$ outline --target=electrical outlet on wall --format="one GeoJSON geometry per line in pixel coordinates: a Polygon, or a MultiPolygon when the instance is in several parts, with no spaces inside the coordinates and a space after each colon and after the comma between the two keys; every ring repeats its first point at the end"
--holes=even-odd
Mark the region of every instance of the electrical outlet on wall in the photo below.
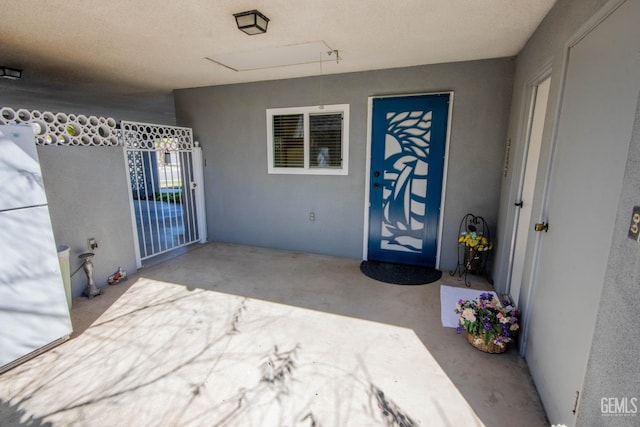
{"type": "Polygon", "coordinates": [[[315,221],[315,212],[311,211],[309,214],[309,221],[315,221]]]}
{"type": "Polygon", "coordinates": [[[88,239],[88,246],[90,251],[93,251],[98,248],[97,240],[94,238],[92,237],[88,239]]]}

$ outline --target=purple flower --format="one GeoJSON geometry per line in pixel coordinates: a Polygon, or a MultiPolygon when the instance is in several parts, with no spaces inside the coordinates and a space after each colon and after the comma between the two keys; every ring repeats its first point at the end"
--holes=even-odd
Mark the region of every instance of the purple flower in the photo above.
{"type": "Polygon", "coordinates": [[[457,334],[461,334],[463,330],[463,329],[462,325],[458,325],[456,328],[456,332],[457,334]]]}
{"type": "Polygon", "coordinates": [[[487,331],[491,329],[491,323],[486,315],[483,319],[484,327],[487,331]]]}
{"type": "Polygon", "coordinates": [[[482,293],[479,298],[482,300],[488,301],[492,301],[493,299],[493,295],[489,293],[482,293]]]}

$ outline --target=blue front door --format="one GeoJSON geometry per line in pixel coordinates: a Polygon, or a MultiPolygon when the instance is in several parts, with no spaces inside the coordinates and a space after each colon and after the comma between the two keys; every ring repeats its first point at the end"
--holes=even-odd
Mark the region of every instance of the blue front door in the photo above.
{"type": "Polygon", "coordinates": [[[435,266],[437,253],[438,222],[440,213],[444,162],[450,94],[377,98],[373,99],[371,155],[368,256],[369,260],[428,266],[435,266]]]}

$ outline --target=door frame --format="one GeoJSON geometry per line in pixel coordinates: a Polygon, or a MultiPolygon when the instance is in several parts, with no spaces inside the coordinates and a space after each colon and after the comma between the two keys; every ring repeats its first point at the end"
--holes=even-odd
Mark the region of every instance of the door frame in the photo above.
{"type": "Polygon", "coordinates": [[[442,184],[442,188],[440,204],[440,213],[438,217],[436,251],[436,269],[440,269],[441,248],[445,208],[445,204],[447,184],[448,166],[452,117],[454,100],[454,91],[440,91],[436,92],[372,96],[368,96],[367,115],[366,159],[365,170],[364,203],[363,255],[362,256],[363,260],[368,260],[369,225],[370,221],[369,215],[370,201],[371,173],[371,156],[372,136],[373,114],[373,100],[378,99],[409,97],[413,97],[435,95],[449,95],[449,106],[444,152],[442,184]]]}
{"type": "MultiPolygon", "coordinates": [[[[518,141],[522,141],[524,145],[520,158],[520,166],[518,170],[518,182],[515,192],[515,200],[509,196],[509,208],[513,214],[513,222],[510,233],[508,260],[506,275],[506,293],[513,297],[511,294],[512,277],[514,264],[516,260],[516,249],[517,233],[519,225],[521,209],[510,202],[517,200],[522,201],[525,180],[527,172],[526,170],[531,144],[532,123],[534,117],[536,101],[538,97],[538,86],[547,79],[551,79],[548,93],[542,132],[544,137],[544,129],[547,123],[547,117],[550,110],[551,82],[553,84],[552,75],[552,65],[549,61],[538,71],[523,85],[522,92],[524,94],[519,121],[518,141]]],[[[540,174],[539,168],[543,153],[541,151],[538,155],[538,167],[536,171],[536,181],[540,174]]],[[[534,213],[532,205],[531,212],[531,217],[529,222],[532,223],[534,213]]],[[[524,267],[526,271],[527,265],[525,260],[524,267]]],[[[528,203],[533,203],[534,199],[528,201],[528,203]]],[[[526,251],[522,255],[526,257],[526,251]]],[[[525,280],[523,271],[523,282],[525,280]]],[[[544,143],[544,138],[540,144],[544,143]]],[[[520,292],[523,288],[521,284],[520,292]]],[[[518,300],[513,302],[518,304],[518,300]]]]}

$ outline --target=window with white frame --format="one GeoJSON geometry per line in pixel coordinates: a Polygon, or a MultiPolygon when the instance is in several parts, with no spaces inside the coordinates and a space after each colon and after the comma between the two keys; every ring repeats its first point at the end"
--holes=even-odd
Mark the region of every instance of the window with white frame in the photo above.
{"type": "Polygon", "coordinates": [[[335,105],[267,109],[268,170],[269,174],[305,174],[328,175],[348,175],[348,149],[349,105],[345,104],[335,105]]]}

